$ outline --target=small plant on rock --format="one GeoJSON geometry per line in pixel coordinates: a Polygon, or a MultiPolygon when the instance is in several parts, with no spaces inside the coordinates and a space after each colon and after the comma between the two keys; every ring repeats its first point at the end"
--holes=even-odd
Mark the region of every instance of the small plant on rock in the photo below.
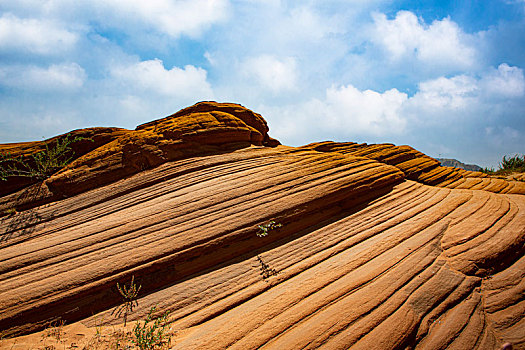
{"type": "Polygon", "coordinates": [[[73,159],[75,155],[71,147],[72,143],[83,140],[94,141],[90,138],[76,136],[71,139],[68,133],[64,138],[57,138],[55,144],[51,146],[46,142],[44,150],[31,155],[28,159],[22,156],[14,157],[9,153],[0,154],[0,180],[6,181],[8,177],[27,177],[39,180],[43,180],[49,177],[56,172],[70,163],[73,159]]]}
{"type": "Polygon", "coordinates": [[[139,320],[136,324],[133,330],[134,338],[132,341],[142,350],[149,349],[155,349],[169,344],[170,339],[167,334],[167,330],[170,326],[170,322],[168,320],[169,312],[165,312],[162,316],[154,320],[152,316],[156,309],[156,305],[150,309],[146,318],[142,324],[139,320]]]}
{"type": "Polygon", "coordinates": [[[9,208],[4,210],[4,215],[8,216],[12,216],[16,214],[17,212],[16,208],[9,208]]]}
{"type": "Polygon", "coordinates": [[[132,276],[129,286],[124,285],[121,287],[117,281],[117,289],[123,298],[123,303],[115,308],[112,313],[119,317],[123,316],[124,320],[124,326],[126,326],[127,320],[127,316],[132,312],[134,307],[138,305],[138,303],[136,299],[139,292],[141,288],[141,285],[136,285],[134,281],[134,276],[132,276]]]}
{"type": "Polygon", "coordinates": [[[257,236],[260,237],[264,237],[268,235],[269,231],[274,230],[283,226],[282,225],[281,223],[277,223],[273,220],[269,222],[269,223],[261,225],[258,225],[259,229],[258,233],[257,231],[257,236]]]}
{"type": "Polygon", "coordinates": [[[269,265],[265,263],[259,255],[257,255],[257,259],[260,264],[261,271],[261,275],[264,281],[265,280],[269,278],[269,277],[277,275],[279,273],[275,269],[270,267],[269,265]]]}

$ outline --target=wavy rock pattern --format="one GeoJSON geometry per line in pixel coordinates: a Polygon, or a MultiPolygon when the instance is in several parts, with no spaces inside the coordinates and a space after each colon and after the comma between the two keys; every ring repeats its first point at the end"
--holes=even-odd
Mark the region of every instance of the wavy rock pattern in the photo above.
{"type": "Polygon", "coordinates": [[[325,142],[314,143],[301,147],[324,152],[335,152],[347,155],[366,157],[384,163],[395,166],[404,172],[409,179],[433,186],[452,188],[470,189],[483,190],[496,193],[506,193],[525,194],[525,183],[522,175],[513,176],[512,179],[504,179],[496,178],[480,172],[474,172],[452,167],[448,167],[440,166],[438,161],[416,150],[409,146],[396,146],[392,144],[359,144],[351,142],[343,143],[339,143],[329,141],[325,142]]]}
{"type": "MultiPolygon", "coordinates": [[[[138,304],[127,320],[140,320],[155,304],[159,313],[169,310],[177,335],[172,340],[173,349],[295,349],[299,348],[354,349],[496,349],[504,342],[512,342],[516,349],[525,349],[525,197],[514,182],[507,181],[498,191],[495,184],[459,189],[468,185],[467,174],[451,171],[446,177],[435,160],[407,146],[321,143],[297,148],[276,145],[268,139],[250,136],[250,142],[261,144],[231,151],[170,161],[106,185],[0,218],[0,329],[10,336],[37,331],[57,317],[93,327],[101,322],[121,324],[111,313],[122,300],[115,286],[129,281],[132,275],[141,287],[138,304]],[[263,237],[257,237],[258,226],[273,220],[283,225],[263,237]]],[[[159,129],[167,119],[141,126],[137,130],[159,129]]]]}

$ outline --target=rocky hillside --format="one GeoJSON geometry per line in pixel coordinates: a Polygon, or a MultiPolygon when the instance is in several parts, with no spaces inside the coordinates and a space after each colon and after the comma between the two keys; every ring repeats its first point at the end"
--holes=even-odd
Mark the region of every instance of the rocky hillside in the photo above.
{"type": "MultiPolygon", "coordinates": [[[[28,344],[41,338],[41,330],[60,319],[70,325],[76,346],[90,344],[90,336],[102,325],[122,328],[123,319],[114,312],[124,301],[117,287],[133,282],[140,287],[133,310],[127,316],[128,322],[144,319],[154,305],[156,317],[169,310],[174,334],[170,342],[173,349],[337,349],[439,349],[496,349],[508,341],[517,349],[525,349],[525,182],[491,178],[484,174],[447,167],[408,146],[323,142],[296,148],[281,145],[270,137],[263,117],[239,105],[207,102],[194,105],[171,116],[139,126],[133,131],[118,129],[89,129],[94,138],[103,131],[106,142],[97,140],[90,149],[83,149],[72,163],[43,182],[19,189],[11,183],[0,199],[0,329],[7,338],[0,345],[28,344]]],[[[42,145],[38,143],[0,145],[0,150],[8,149],[26,156],[42,145]]]]}
{"type": "Polygon", "coordinates": [[[455,159],[440,158],[436,158],[437,161],[439,161],[441,165],[451,167],[456,167],[464,170],[473,171],[481,171],[482,169],[480,166],[472,164],[466,164],[459,161],[455,159]]]}

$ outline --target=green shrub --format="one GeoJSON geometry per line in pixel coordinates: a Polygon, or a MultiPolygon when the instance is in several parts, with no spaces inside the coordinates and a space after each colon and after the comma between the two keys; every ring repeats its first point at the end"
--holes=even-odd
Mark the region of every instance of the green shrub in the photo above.
{"type": "Polygon", "coordinates": [[[521,172],[525,171],[525,155],[521,157],[517,154],[511,157],[504,156],[500,164],[500,169],[503,170],[519,171],[521,172]]]}
{"type": "Polygon", "coordinates": [[[517,154],[513,156],[503,156],[502,160],[499,165],[499,169],[495,170],[494,168],[485,168],[481,170],[482,172],[493,175],[502,175],[507,174],[513,172],[525,172],[525,155],[521,156],[517,154]]]}
{"type": "Polygon", "coordinates": [[[124,326],[126,326],[127,320],[127,316],[133,311],[133,307],[139,305],[136,299],[138,294],[141,288],[141,285],[136,285],[134,281],[134,276],[132,276],[129,286],[124,285],[121,287],[117,281],[117,288],[123,299],[122,304],[118,306],[113,310],[112,314],[114,314],[118,317],[123,316],[124,322],[124,326]]]}
{"type": "Polygon", "coordinates": [[[76,136],[71,139],[68,133],[64,138],[57,138],[55,144],[51,146],[46,142],[44,150],[33,154],[27,160],[22,156],[16,157],[12,157],[10,153],[0,154],[0,180],[6,181],[8,177],[12,177],[16,176],[33,178],[39,180],[43,180],[47,178],[70,163],[74,159],[75,155],[71,147],[72,143],[83,140],[94,141],[90,138],[76,136]]]}
{"type": "Polygon", "coordinates": [[[138,321],[133,329],[134,339],[132,340],[141,350],[150,349],[154,349],[169,344],[169,337],[166,330],[171,326],[168,320],[169,312],[165,312],[162,316],[156,319],[151,323],[153,316],[152,316],[156,309],[156,305],[150,309],[144,322],[138,321]]]}
{"type": "Polygon", "coordinates": [[[259,237],[263,237],[268,235],[269,231],[274,230],[278,228],[282,227],[282,225],[281,223],[277,223],[274,221],[270,221],[269,223],[261,225],[258,225],[259,229],[258,233],[257,231],[257,236],[259,237]]]}

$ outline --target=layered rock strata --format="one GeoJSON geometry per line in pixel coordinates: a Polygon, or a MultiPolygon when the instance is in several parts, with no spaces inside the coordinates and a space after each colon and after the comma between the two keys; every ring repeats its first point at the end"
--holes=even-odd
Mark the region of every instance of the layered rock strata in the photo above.
{"type": "MultiPolygon", "coordinates": [[[[141,287],[134,310],[127,321],[142,320],[154,305],[159,315],[171,310],[172,328],[177,332],[171,343],[174,349],[283,349],[316,348],[431,349],[495,349],[505,342],[511,342],[517,350],[525,348],[525,199],[517,182],[500,179],[504,185],[470,186],[468,174],[441,169],[435,160],[407,146],[318,143],[299,148],[280,146],[268,136],[266,123],[256,114],[237,105],[214,111],[208,102],[140,127],[82,156],[43,184],[52,190],[53,184],[70,195],[41,203],[22,198],[28,209],[0,217],[0,330],[8,337],[37,331],[57,319],[81,323],[89,327],[123,323],[113,312],[123,302],[116,286],[134,281],[141,287]],[[145,168],[123,162],[126,144],[151,161],[145,168]],[[82,190],[75,194],[61,188],[69,183],[78,184],[82,190]],[[279,224],[260,237],[261,229],[271,221],[279,224]],[[120,173],[112,167],[136,170],[120,173]],[[68,173],[70,182],[57,180],[68,173]],[[103,174],[113,181],[96,180],[103,174]],[[120,180],[108,175],[127,174],[120,180]],[[182,119],[192,125],[188,132],[182,119]]],[[[5,195],[0,201],[4,206],[16,204],[17,196],[5,195]]]]}

